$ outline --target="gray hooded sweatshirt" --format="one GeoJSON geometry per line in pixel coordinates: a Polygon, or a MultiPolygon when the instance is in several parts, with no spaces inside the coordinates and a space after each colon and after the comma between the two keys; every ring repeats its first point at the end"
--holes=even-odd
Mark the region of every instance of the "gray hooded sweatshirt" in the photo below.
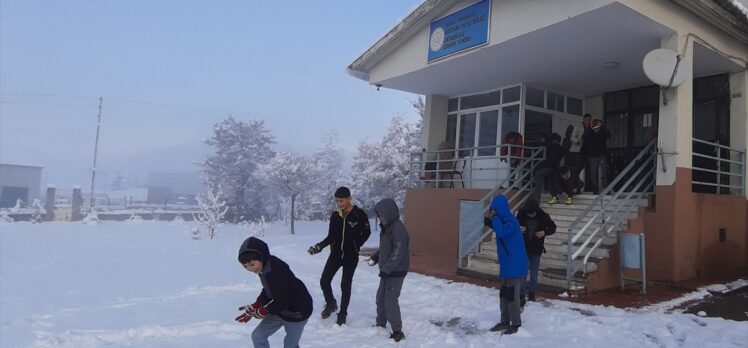
{"type": "Polygon", "coordinates": [[[399,210],[394,200],[388,198],[382,200],[376,204],[374,209],[383,219],[381,227],[379,250],[372,258],[379,263],[380,276],[385,277],[403,277],[407,274],[409,267],[409,237],[406,228],[399,218],[399,210]]]}

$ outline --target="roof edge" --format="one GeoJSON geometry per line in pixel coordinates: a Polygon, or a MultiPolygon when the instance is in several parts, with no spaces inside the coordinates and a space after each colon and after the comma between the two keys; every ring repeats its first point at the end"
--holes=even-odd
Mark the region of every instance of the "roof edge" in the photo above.
{"type": "Polygon", "coordinates": [[[748,45],[748,13],[746,13],[744,8],[733,1],[729,0],[670,0],[674,3],[684,8],[696,16],[700,18],[744,44],[748,45]]]}

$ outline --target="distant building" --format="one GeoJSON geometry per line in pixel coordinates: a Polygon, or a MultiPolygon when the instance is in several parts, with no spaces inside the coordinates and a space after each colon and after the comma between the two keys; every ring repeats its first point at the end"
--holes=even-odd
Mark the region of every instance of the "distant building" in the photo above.
{"type": "Polygon", "coordinates": [[[0,208],[14,207],[19,199],[27,206],[31,204],[36,199],[40,198],[41,177],[42,167],[38,166],[9,164],[0,163],[0,208]]]}
{"type": "Polygon", "coordinates": [[[147,200],[149,204],[173,204],[192,205],[196,204],[196,196],[202,190],[203,184],[197,172],[150,172],[148,178],[148,194],[147,200]]]}

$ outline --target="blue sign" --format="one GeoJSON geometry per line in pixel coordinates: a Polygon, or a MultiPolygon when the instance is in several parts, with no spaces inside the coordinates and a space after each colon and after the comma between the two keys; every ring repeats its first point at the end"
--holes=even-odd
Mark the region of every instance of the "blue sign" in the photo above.
{"type": "Polygon", "coordinates": [[[458,11],[431,22],[430,29],[428,59],[429,62],[446,56],[488,43],[489,26],[490,18],[490,0],[481,0],[476,3],[458,11]]]}

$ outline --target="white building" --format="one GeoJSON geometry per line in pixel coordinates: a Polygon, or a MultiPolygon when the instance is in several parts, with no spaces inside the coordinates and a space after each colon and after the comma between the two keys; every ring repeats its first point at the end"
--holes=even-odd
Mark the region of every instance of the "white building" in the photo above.
{"type": "Polygon", "coordinates": [[[613,136],[607,140],[609,175],[602,182],[620,209],[611,209],[607,202],[601,214],[593,212],[604,199],[595,195],[579,201],[580,209],[544,206],[561,222],[559,235],[545,244],[556,243],[541,265],[547,284],[562,286],[551,278],[560,273],[566,287],[575,283],[590,290],[614,286],[620,277],[615,232],[645,232],[651,279],[675,282],[700,276],[729,272],[748,265],[748,208],[745,160],[748,99],[748,15],[738,2],[724,0],[494,0],[468,1],[426,0],[348,66],[348,73],[374,86],[426,95],[423,153],[413,157],[413,186],[406,196],[406,222],[413,237],[414,252],[425,257],[453,260],[460,271],[493,275],[499,266],[485,261],[496,257],[492,245],[468,230],[472,222],[465,219],[468,202],[483,199],[483,205],[498,192],[513,197],[512,207],[519,208],[529,187],[507,177],[523,174],[534,165],[528,158],[553,131],[563,136],[568,125],[579,126],[584,112],[605,121],[613,136]],[[678,68],[687,77],[683,83],[664,88],[655,85],[643,72],[643,60],[650,51],[664,47],[679,56],[678,68]],[[521,167],[512,170],[500,150],[503,136],[512,131],[523,134],[525,147],[521,167]],[[643,211],[627,205],[633,201],[644,206],[643,211]],[[608,220],[598,227],[601,216],[608,220]]]}
{"type": "Polygon", "coordinates": [[[10,164],[0,163],[0,208],[13,207],[20,198],[25,206],[30,206],[35,199],[40,199],[41,176],[42,167],[38,166],[10,164]]]}

